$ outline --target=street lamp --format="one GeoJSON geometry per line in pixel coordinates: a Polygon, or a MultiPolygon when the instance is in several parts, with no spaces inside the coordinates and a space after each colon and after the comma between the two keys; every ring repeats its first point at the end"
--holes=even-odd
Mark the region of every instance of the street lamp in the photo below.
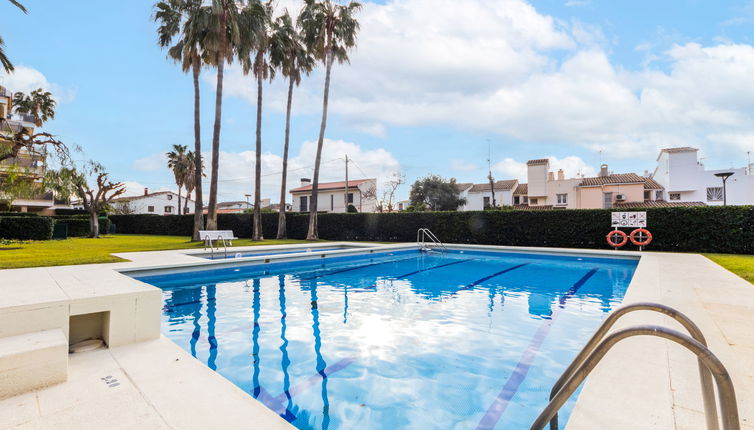
{"type": "Polygon", "coordinates": [[[247,205],[247,209],[249,205],[250,207],[250,200],[249,202],[251,195],[252,194],[245,194],[247,205]]]}
{"type": "Polygon", "coordinates": [[[724,206],[727,206],[727,196],[726,183],[728,178],[734,174],[734,172],[723,172],[714,174],[717,177],[722,178],[723,184],[723,188],[724,206]]]}

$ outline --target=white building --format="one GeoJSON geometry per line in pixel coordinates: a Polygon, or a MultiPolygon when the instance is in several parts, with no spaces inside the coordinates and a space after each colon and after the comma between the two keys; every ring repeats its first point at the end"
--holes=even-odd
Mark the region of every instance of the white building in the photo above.
{"type": "Polygon", "coordinates": [[[715,175],[717,173],[733,172],[726,182],[726,199],[728,205],[754,205],[754,178],[752,166],[739,168],[716,170],[707,170],[697,157],[698,148],[682,147],[679,148],[669,148],[661,150],[657,160],[657,166],[652,176],[654,180],[665,188],[665,198],[670,202],[703,202],[709,205],[723,205],[723,180],[715,175]]]}
{"type": "MultiPolygon", "coordinates": [[[[178,194],[171,191],[163,191],[151,193],[145,187],[143,195],[117,198],[113,200],[111,204],[115,210],[122,213],[137,214],[146,214],[171,215],[178,214],[178,194]]],[[[186,214],[190,214],[194,213],[195,203],[192,199],[187,201],[181,195],[181,214],[187,208],[186,214]]]]}
{"type": "MultiPolygon", "coordinates": [[[[460,207],[459,210],[466,211],[477,211],[482,210],[493,205],[493,196],[489,182],[479,184],[457,184],[460,191],[463,186],[460,196],[466,199],[466,204],[460,207]]],[[[513,191],[518,187],[518,180],[502,180],[494,182],[494,201],[497,207],[513,205],[513,191]]]]}
{"type": "MultiPolygon", "coordinates": [[[[323,183],[319,183],[318,190],[318,199],[317,212],[324,212],[343,213],[348,210],[345,201],[347,192],[348,205],[353,205],[358,212],[375,212],[378,204],[376,194],[376,178],[366,179],[349,180],[347,188],[345,181],[323,183]]],[[[290,190],[293,198],[293,210],[300,212],[309,212],[312,187],[310,178],[302,178],[300,187],[290,190]]]]}

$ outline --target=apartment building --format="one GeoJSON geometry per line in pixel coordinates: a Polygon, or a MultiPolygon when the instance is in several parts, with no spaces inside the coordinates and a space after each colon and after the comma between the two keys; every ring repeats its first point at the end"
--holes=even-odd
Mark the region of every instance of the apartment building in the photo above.
{"type": "MultiPolygon", "coordinates": [[[[23,197],[0,194],[0,201],[3,206],[10,206],[11,211],[30,212],[36,212],[42,214],[53,214],[56,207],[70,207],[64,202],[55,200],[53,193],[45,190],[42,183],[46,170],[47,153],[43,150],[31,150],[23,147],[16,156],[0,161],[0,183],[13,177],[15,181],[23,181],[27,191],[23,197]]],[[[13,93],[4,87],[0,85],[0,153],[7,153],[10,149],[16,135],[23,132],[34,134],[35,125],[34,117],[30,115],[13,113],[13,93]]]]}

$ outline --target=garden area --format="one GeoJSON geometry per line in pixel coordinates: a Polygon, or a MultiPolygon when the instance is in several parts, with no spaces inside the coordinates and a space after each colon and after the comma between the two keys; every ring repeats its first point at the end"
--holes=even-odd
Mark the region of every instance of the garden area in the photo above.
{"type": "MultiPolygon", "coordinates": [[[[73,238],[65,240],[25,241],[5,241],[0,244],[0,269],[86,264],[122,262],[126,260],[111,255],[114,253],[167,250],[197,248],[203,248],[203,242],[191,242],[189,236],[134,235],[128,234],[105,235],[97,239],[83,238],[73,238]]],[[[233,242],[233,246],[268,245],[275,245],[301,243],[306,242],[301,240],[276,240],[254,241],[247,239],[240,239],[233,242]]]]}

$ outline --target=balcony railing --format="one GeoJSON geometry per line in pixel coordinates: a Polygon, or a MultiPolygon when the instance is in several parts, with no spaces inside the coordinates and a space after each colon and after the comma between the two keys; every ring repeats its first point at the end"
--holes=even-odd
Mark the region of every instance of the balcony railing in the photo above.
{"type": "Polygon", "coordinates": [[[24,122],[33,123],[35,123],[35,118],[33,115],[21,113],[18,113],[15,115],[17,120],[24,122]]]}
{"type": "Polygon", "coordinates": [[[0,96],[5,97],[12,97],[12,93],[4,87],[0,86],[0,96]]]}

